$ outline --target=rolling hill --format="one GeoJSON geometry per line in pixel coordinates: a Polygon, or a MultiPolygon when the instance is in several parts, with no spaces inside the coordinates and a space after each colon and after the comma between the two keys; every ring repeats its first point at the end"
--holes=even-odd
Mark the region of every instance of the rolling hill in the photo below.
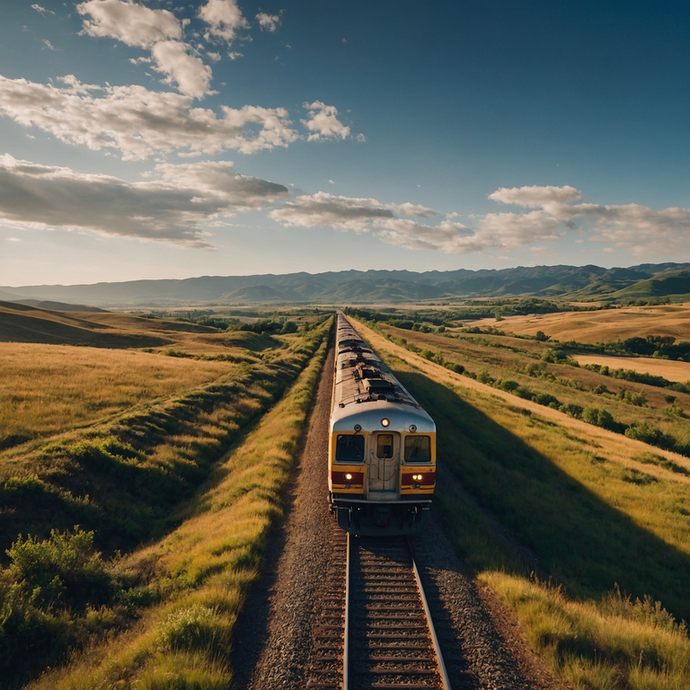
{"type": "Polygon", "coordinates": [[[43,302],[90,305],[101,308],[120,307],[159,307],[262,304],[373,304],[418,302],[428,300],[458,300],[482,297],[530,296],[547,298],[560,297],[571,299],[633,299],[667,297],[690,294],[690,264],[667,263],[608,269],[593,265],[520,267],[498,270],[489,269],[421,272],[377,270],[362,271],[354,270],[313,274],[304,272],[281,275],[270,274],[246,276],[207,276],[178,280],[145,280],[87,285],[46,285],[15,287],[0,287],[0,299],[41,306],[43,302]]]}

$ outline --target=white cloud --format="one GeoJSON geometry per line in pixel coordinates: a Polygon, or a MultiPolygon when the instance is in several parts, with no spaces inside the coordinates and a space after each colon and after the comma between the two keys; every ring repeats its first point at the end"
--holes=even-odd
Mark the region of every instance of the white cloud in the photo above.
{"type": "Polygon", "coordinates": [[[113,0],[88,0],[77,5],[76,9],[84,18],[84,33],[94,37],[105,37],[114,38],[130,46],[149,48],[159,41],[178,40],[182,38],[182,25],[172,12],[165,10],[155,10],[131,1],[113,0]]]}
{"type": "Polygon", "coordinates": [[[199,99],[210,93],[211,69],[198,57],[194,55],[192,47],[181,40],[183,35],[183,25],[172,12],[165,10],[154,10],[132,1],[112,0],[88,0],[77,5],[77,10],[83,17],[83,33],[96,37],[106,37],[116,39],[130,46],[149,49],[152,55],[154,69],[166,76],[165,83],[175,84],[182,93],[199,99]]]}
{"type": "Polygon", "coordinates": [[[385,205],[375,199],[334,196],[324,192],[319,192],[311,196],[300,196],[296,200],[270,212],[270,217],[287,226],[316,227],[332,227],[343,231],[372,232],[384,242],[414,249],[441,249],[448,252],[457,252],[462,245],[468,243],[467,230],[462,224],[445,220],[434,226],[420,224],[410,218],[398,217],[394,214],[413,216],[426,216],[437,215],[433,210],[409,203],[385,205]]]}
{"type": "Polygon", "coordinates": [[[2,155],[0,159],[0,218],[13,223],[89,230],[106,234],[199,247],[209,246],[199,224],[241,211],[260,207],[287,195],[287,189],[281,185],[238,174],[230,163],[204,162],[179,166],[159,165],[156,172],[157,179],[143,182],[131,183],[111,176],[79,174],[67,168],[44,166],[2,155]]]}
{"type": "Polygon", "coordinates": [[[671,207],[658,211],[636,204],[608,205],[591,209],[587,212],[598,240],[613,242],[618,249],[628,248],[637,256],[643,257],[657,253],[661,250],[668,256],[678,253],[687,256],[689,247],[688,240],[690,233],[690,209],[671,207]]]}
{"type": "Polygon", "coordinates": [[[55,15],[55,12],[48,10],[40,5],[36,3],[31,5],[32,10],[33,9],[44,16],[49,14],[51,15],[55,15]]]}
{"type": "Polygon", "coordinates": [[[249,23],[244,17],[235,0],[210,0],[200,8],[198,14],[201,19],[208,24],[207,40],[217,39],[230,44],[236,39],[238,29],[249,29],[249,23]]]}
{"type": "Polygon", "coordinates": [[[350,136],[350,128],[341,123],[338,119],[338,110],[333,106],[328,106],[319,100],[312,103],[304,102],[303,107],[308,110],[308,118],[300,121],[310,132],[307,139],[310,141],[324,139],[338,138],[345,139],[350,136]]]}
{"type": "Polygon", "coordinates": [[[199,58],[189,54],[187,44],[177,41],[163,41],[153,45],[151,49],[152,55],[156,62],[155,69],[168,75],[167,83],[177,83],[178,89],[184,94],[197,98],[201,98],[210,93],[210,83],[212,76],[212,70],[199,58]]]}
{"type": "Polygon", "coordinates": [[[256,16],[256,18],[262,31],[275,32],[277,28],[282,22],[282,11],[277,15],[270,15],[264,12],[259,12],[256,16]]]}
{"type": "Polygon", "coordinates": [[[583,199],[582,192],[572,187],[535,187],[502,188],[491,194],[489,198],[526,207],[542,209],[522,214],[489,214],[480,220],[480,232],[491,234],[495,237],[501,237],[507,248],[528,244],[538,239],[557,240],[566,230],[578,230],[586,233],[591,241],[614,243],[617,249],[628,249],[640,257],[649,256],[670,255],[674,252],[687,252],[690,227],[690,209],[678,208],[669,208],[658,211],[637,204],[617,205],[601,205],[590,203],[571,203],[583,199]]]}
{"type": "Polygon", "coordinates": [[[489,199],[520,206],[537,208],[553,204],[559,204],[568,203],[582,199],[582,193],[570,186],[559,187],[553,186],[525,186],[518,188],[501,188],[489,195],[489,199]]]}
{"type": "Polygon", "coordinates": [[[0,113],[27,127],[35,126],[70,144],[85,145],[94,150],[113,149],[121,151],[123,160],[142,160],[158,153],[184,151],[188,154],[213,154],[232,149],[247,154],[278,147],[285,147],[299,138],[283,108],[269,109],[252,106],[235,109],[222,106],[220,118],[212,110],[191,107],[191,97],[169,92],[152,92],[140,86],[101,87],[83,84],[71,75],[62,79],[63,87],[33,83],[23,79],[8,79],[0,75],[0,113]]]}
{"type": "Polygon", "coordinates": [[[309,196],[302,196],[269,213],[272,218],[286,225],[310,227],[326,227],[372,233],[385,242],[413,249],[430,249],[459,254],[497,250],[509,251],[531,246],[534,256],[546,256],[549,249],[545,242],[554,243],[575,232],[591,241],[613,243],[617,249],[627,249],[642,257],[677,254],[688,255],[690,228],[690,209],[672,208],[656,211],[636,204],[604,206],[590,203],[572,203],[583,198],[582,193],[572,187],[536,187],[502,188],[490,195],[491,199],[524,207],[524,212],[491,213],[474,217],[474,229],[453,220],[458,214],[449,214],[437,224],[422,224],[411,218],[437,216],[432,209],[412,204],[383,204],[377,200],[338,197],[322,192],[309,196]]]}
{"type": "Polygon", "coordinates": [[[308,227],[329,226],[338,229],[364,232],[370,229],[370,220],[377,218],[393,218],[393,212],[374,199],[334,196],[325,192],[319,192],[311,196],[298,196],[294,202],[287,202],[283,208],[272,211],[269,216],[285,225],[308,227]]]}
{"type": "Polygon", "coordinates": [[[55,49],[54,47],[48,39],[43,39],[42,43],[43,42],[47,49],[54,51],[55,49]]]}
{"type": "Polygon", "coordinates": [[[422,217],[427,218],[437,216],[437,213],[431,209],[420,205],[416,205],[408,202],[403,204],[390,204],[387,206],[400,215],[415,217],[422,217]]]}

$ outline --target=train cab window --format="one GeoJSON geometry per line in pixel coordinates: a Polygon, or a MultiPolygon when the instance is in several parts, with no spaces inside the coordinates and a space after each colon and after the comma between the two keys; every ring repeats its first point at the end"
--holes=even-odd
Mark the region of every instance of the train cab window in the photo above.
{"type": "Polygon", "coordinates": [[[393,458],[393,434],[379,434],[377,437],[377,458],[393,458]]]}
{"type": "Polygon", "coordinates": [[[351,463],[362,463],[364,459],[364,437],[359,435],[338,435],[336,443],[336,462],[351,463]]]}
{"type": "Polygon", "coordinates": [[[405,439],[405,462],[431,462],[430,438],[429,436],[407,436],[405,439]]]}

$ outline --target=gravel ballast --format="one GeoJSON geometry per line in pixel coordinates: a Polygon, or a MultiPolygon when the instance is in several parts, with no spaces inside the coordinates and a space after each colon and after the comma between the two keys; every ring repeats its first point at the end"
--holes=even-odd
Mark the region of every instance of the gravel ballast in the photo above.
{"type": "MultiPolygon", "coordinates": [[[[233,653],[235,687],[247,690],[271,690],[306,687],[314,623],[323,596],[334,522],[328,510],[327,489],[328,422],[330,413],[333,366],[332,348],[325,363],[307,432],[296,468],[294,485],[285,498],[287,516],[284,523],[274,528],[270,536],[265,574],[252,590],[237,625],[233,653]]],[[[562,690],[567,687],[553,678],[542,661],[530,653],[512,613],[501,604],[489,589],[476,582],[466,571],[443,532],[438,513],[432,506],[431,515],[421,533],[410,539],[421,572],[453,688],[457,690],[562,690]]]]}

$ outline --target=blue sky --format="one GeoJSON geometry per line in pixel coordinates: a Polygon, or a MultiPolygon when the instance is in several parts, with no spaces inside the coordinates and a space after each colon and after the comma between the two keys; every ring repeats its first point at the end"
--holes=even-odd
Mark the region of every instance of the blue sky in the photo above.
{"type": "Polygon", "coordinates": [[[303,2],[196,0],[186,4],[154,0],[2,2],[0,29],[0,285],[85,283],[137,279],[376,268],[421,270],[591,263],[606,266],[690,260],[689,125],[690,5],[678,2],[626,2],[477,0],[473,2],[303,2]]]}

